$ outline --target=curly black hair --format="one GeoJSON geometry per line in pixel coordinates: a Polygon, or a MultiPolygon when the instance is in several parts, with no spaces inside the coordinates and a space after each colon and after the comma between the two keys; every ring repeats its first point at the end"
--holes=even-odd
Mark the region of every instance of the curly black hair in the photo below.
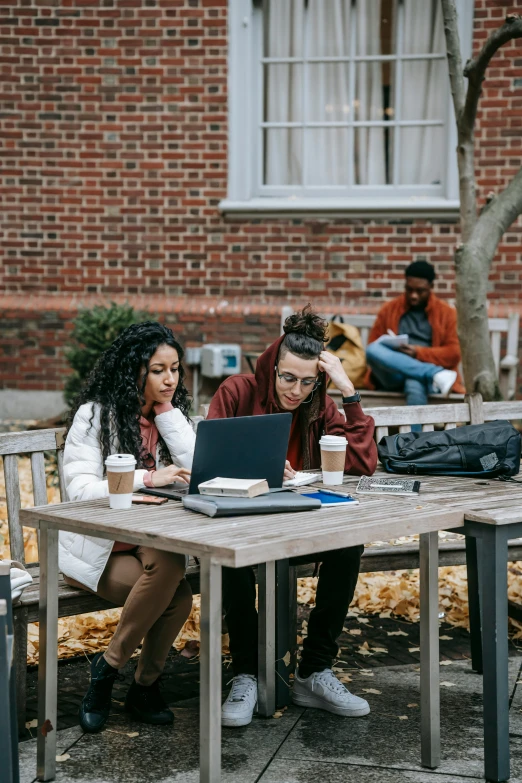
{"type": "MultiPolygon", "coordinates": [[[[114,448],[114,441],[117,441],[119,450],[123,453],[133,454],[139,467],[151,468],[151,464],[145,464],[151,458],[143,449],[140,427],[141,408],[145,404],[144,391],[148,374],[149,361],[160,345],[168,345],[177,351],[179,359],[179,380],[172,402],[173,406],[179,408],[188,420],[191,401],[184,383],[185,372],[182,363],[184,351],[169,328],[151,320],[128,326],[106,351],[101,355],[73,404],[68,423],[68,432],[80,405],[97,402],[100,406],[100,439],[104,461],[114,448]]],[[[173,463],[167,446],[160,435],[158,442],[161,460],[165,465],[173,463]]],[[[94,407],[89,424],[93,425],[94,407]]]]}

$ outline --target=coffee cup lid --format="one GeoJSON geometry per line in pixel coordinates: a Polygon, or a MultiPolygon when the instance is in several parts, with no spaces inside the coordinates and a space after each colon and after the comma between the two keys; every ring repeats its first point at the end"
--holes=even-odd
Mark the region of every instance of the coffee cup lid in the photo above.
{"type": "Polygon", "coordinates": [[[107,457],[105,461],[105,465],[109,467],[127,467],[130,465],[135,465],[136,461],[135,457],[131,454],[112,454],[107,457]]]}
{"type": "Polygon", "coordinates": [[[347,439],[343,436],[327,435],[323,435],[319,441],[320,445],[339,445],[343,444],[343,445],[347,443],[347,439]]]}

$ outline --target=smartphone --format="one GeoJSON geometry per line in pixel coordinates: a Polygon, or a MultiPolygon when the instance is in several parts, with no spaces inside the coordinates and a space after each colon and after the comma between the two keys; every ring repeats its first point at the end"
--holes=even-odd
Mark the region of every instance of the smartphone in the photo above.
{"type": "Polygon", "coordinates": [[[169,499],[162,497],[149,495],[133,494],[132,497],[132,503],[137,504],[145,504],[158,505],[166,503],[169,499]]]}

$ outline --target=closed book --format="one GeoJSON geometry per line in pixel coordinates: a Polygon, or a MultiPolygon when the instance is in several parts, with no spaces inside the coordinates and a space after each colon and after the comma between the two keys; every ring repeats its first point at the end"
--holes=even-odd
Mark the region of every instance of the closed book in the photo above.
{"type": "Polygon", "coordinates": [[[269,487],[266,479],[244,479],[218,477],[201,483],[198,486],[199,494],[206,495],[232,497],[243,497],[252,498],[269,492],[269,487]]]}

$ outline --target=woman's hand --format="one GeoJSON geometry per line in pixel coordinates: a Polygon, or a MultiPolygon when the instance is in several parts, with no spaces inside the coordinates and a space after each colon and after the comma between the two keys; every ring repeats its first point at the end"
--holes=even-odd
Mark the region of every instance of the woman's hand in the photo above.
{"type": "Polygon", "coordinates": [[[320,355],[318,365],[320,370],[327,373],[333,383],[342,394],[344,398],[355,394],[355,388],[346,373],[339,358],[330,352],[322,351],[320,355]]]}
{"type": "Polygon", "coordinates": [[[169,466],[162,468],[151,473],[151,481],[154,487],[162,487],[177,481],[186,484],[190,482],[191,471],[185,468],[181,468],[170,464],[169,466]]]}
{"type": "Polygon", "coordinates": [[[296,475],[296,471],[291,467],[290,463],[287,459],[285,463],[284,475],[283,480],[287,480],[292,479],[296,475]]]}

